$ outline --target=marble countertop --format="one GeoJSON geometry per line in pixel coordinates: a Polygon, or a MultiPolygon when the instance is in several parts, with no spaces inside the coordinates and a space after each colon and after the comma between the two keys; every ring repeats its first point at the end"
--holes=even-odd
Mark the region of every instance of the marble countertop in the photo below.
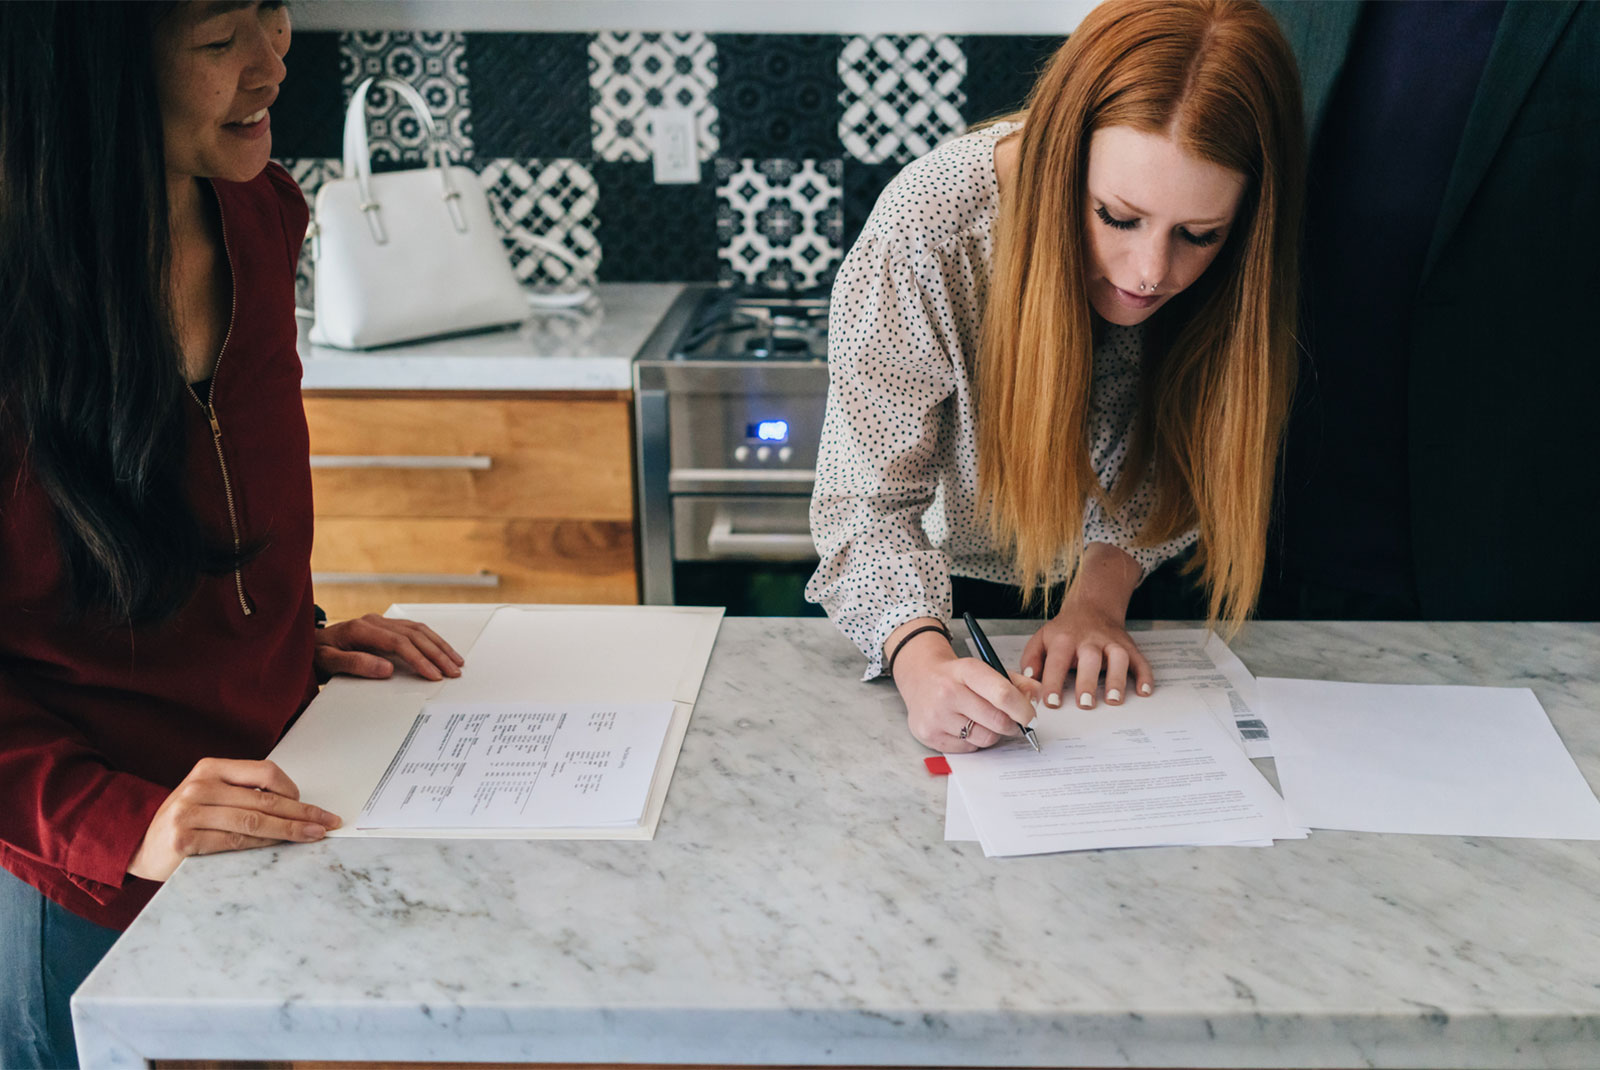
{"type": "Polygon", "coordinates": [[[301,321],[300,348],[304,370],[303,390],[631,390],[632,361],[683,287],[680,283],[601,283],[592,300],[578,308],[536,311],[518,327],[364,351],[348,351],[310,344],[308,322],[301,321]]]}
{"type": "MultiPolygon", "coordinates": [[[[648,842],[333,840],[187,861],[74,998],[85,1066],[136,1066],[142,1058],[412,1060],[650,1063],[1263,1067],[1595,1067],[1600,1060],[1600,843],[1319,832],[1272,848],[1162,848],[986,860],[977,844],[942,841],[945,781],[927,775],[892,685],[859,683],[860,655],[823,620],[727,618],[721,630],[655,840],[648,842]]],[[[1256,674],[1371,681],[1531,686],[1591,783],[1600,785],[1600,624],[1255,623],[1232,646],[1256,674]]]]}

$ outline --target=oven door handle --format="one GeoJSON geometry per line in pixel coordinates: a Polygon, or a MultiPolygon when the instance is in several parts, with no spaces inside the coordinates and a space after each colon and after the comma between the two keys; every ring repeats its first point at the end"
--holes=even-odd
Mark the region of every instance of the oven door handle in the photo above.
{"type": "Polygon", "coordinates": [[[811,534],[777,533],[737,533],[733,531],[733,520],[725,513],[719,512],[709,528],[706,539],[706,550],[714,557],[751,559],[774,561],[796,561],[813,559],[818,557],[811,534]]]}

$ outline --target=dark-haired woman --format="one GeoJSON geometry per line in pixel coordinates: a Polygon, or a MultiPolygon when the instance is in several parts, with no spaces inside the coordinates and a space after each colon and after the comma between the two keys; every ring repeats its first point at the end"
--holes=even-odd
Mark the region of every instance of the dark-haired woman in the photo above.
{"type": "Polygon", "coordinates": [[[0,868],[0,1066],[76,1066],[68,1004],[72,990],[185,856],[321,838],[340,818],[313,805],[264,755],[315,694],[317,672],[388,676],[396,661],[433,680],[459,673],[460,657],[423,625],[372,618],[316,629],[309,568],[312,504],[293,305],[293,278],[308,212],[294,181],[270,161],[270,117],[291,35],[281,3],[12,3],[0,5],[0,382],[0,868]]]}

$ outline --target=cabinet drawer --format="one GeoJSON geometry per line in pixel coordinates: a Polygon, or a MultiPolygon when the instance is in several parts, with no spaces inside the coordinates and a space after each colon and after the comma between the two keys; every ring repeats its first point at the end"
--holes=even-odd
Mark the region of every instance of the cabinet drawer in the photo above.
{"type": "Polygon", "coordinates": [[[638,600],[631,523],[616,522],[471,519],[467,518],[373,519],[334,517],[318,519],[312,557],[316,599],[334,620],[382,610],[393,602],[527,602],[633,604],[638,600]]]}
{"type": "Polygon", "coordinates": [[[318,517],[509,517],[632,522],[630,406],[622,400],[305,398],[311,440],[315,507],[318,517]]]}

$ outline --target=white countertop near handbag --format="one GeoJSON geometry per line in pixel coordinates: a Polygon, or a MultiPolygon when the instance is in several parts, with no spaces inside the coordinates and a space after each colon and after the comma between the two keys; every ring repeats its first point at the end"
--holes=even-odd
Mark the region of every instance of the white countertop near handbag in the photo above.
{"type": "Polygon", "coordinates": [[[309,320],[301,319],[299,349],[304,367],[303,390],[631,390],[631,362],[684,286],[677,283],[601,283],[589,303],[574,309],[532,311],[519,327],[353,352],[310,344],[308,338],[309,320]]]}

